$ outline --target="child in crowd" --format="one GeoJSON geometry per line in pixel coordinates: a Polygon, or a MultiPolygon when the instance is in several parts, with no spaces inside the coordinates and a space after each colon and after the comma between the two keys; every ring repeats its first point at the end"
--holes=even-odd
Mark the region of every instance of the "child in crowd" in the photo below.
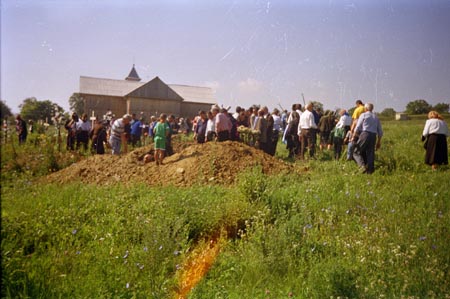
{"type": "Polygon", "coordinates": [[[170,128],[166,121],[167,119],[167,115],[165,114],[161,114],[160,117],[159,122],[158,122],[153,130],[154,135],[155,153],[155,160],[157,165],[161,165],[164,158],[166,149],[166,138],[169,134],[170,128]]]}
{"type": "Polygon", "coordinates": [[[333,144],[334,152],[334,156],[335,160],[339,160],[341,156],[344,141],[345,133],[345,128],[343,127],[337,127],[333,128],[330,134],[331,139],[333,144]]]}
{"type": "Polygon", "coordinates": [[[344,144],[347,144],[347,161],[353,160],[353,148],[352,135],[353,137],[351,130],[348,130],[346,135],[344,139],[344,144]]]}

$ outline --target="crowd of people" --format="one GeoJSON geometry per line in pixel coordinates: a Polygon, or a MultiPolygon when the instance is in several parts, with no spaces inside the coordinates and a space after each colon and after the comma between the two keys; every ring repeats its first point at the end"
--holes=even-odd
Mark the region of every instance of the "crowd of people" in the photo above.
{"type": "MultiPolygon", "coordinates": [[[[128,146],[136,147],[142,145],[148,137],[154,142],[152,153],[145,157],[146,162],[155,161],[157,165],[162,164],[164,157],[173,154],[171,141],[174,134],[193,134],[193,139],[200,144],[208,142],[240,141],[257,148],[270,155],[275,155],[280,137],[288,150],[288,157],[294,159],[315,159],[317,148],[321,151],[333,149],[333,155],[336,160],[343,158],[348,161],[353,160],[357,163],[362,173],[374,173],[375,150],[380,149],[383,132],[381,123],[373,111],[374,107],[370,102],[365,104],[357,99],[355,108],[351,116],[345,109],[334,111],[322,111],[309,102],[303,108],[301,104],[293,104],[290,112],[275,108],[270,113],[268,107],[252,106],[247,109],[237,106],[234,114],[230,109],[213,105],[209,111],[199,111],[198,115],[190,119],[177,118],[173,115],[161,114],[158,119],[153,115],[148,123],[134,114],[126,114],[116,120],[110,111],[105,115],[103,120],[95,120],[92,125],[86,114],[79,116],[74,112],[64,126],[67,131],[67,150],[88,150],[90,140],[90,150],[95,154],[105,154],[105,147],[109,147],[114,156],[128,151],[128,146]],[[347,146],[345,156],[343,152],[345,144],[347,146]],[[245,135],[250,134],[251,138],[245,135]]],[[[434,171],[440,164],[448,164],[447,138],[450,134],[446,123],[436,111],[430,111],[422,136],[426,152],[425,163],[431,165],[434,171]]],[[[26,122],[18,115],[16,119],[16,128],[20,144],[26,141],[27,131],[26,122]]]]}

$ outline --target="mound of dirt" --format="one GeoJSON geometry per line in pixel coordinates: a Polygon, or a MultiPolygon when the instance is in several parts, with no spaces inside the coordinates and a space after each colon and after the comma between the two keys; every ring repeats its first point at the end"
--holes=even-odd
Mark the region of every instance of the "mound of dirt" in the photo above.
{"type": "Polygon", "coordinates": [[[101,155],[96,155],[76,163],[45,178],[48,182],[64,183],[78,181],[85,183],[108,185],[119,183],[130,183],[143,182],[153,185],[168,185],[187,186],[200,183],[232,184],[240,172],[260,164],[265,174],[276,174],[293,171],[292,165],[266,154],[261,151],[241,143],[228,141],[220,143],[213,142],[202,144],[193,144],[164,159],[163,165],[158,165],[154,162],[144,164],[143,157],[151,148],[151,146],[142,147],[123,156],[101,155]]]}

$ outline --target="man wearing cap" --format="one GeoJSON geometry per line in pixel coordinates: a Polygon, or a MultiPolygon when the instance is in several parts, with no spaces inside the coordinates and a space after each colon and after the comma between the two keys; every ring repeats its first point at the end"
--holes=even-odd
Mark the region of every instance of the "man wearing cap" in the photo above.
{"type": "Polygon", "coordinates": [[[111,129],[109,143],[112,149],[112,154],[115,155],[120,155],[121,149],[121,144],[125,145],[124,146],[124,151],[126,154],[127,150],[127,140],[125,132],[125,126],[129,124],[130,123],[132,118],[130,114],[125,114],[123,117],[118,119],[114,121],[112,127],[111,125],[111,129]]]}

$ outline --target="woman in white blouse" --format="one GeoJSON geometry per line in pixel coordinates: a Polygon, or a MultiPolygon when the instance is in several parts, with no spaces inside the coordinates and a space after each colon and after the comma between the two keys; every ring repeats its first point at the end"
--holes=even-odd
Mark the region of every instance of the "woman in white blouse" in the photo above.
{"type": "Polygon", "coordinates": [[[440,114],[435,111],[430,111],[428,115],[428,120],[426,121],[422,136],[422,140],[426,140],[425,144],[424,146],[426,150],[425,161],[426,164],[431,165],[432,170],[437,170],[438,166],[443,164],[448,165],[448,158],[447,137],[450,136],[449,130],[447,125],[440,114]]]}

